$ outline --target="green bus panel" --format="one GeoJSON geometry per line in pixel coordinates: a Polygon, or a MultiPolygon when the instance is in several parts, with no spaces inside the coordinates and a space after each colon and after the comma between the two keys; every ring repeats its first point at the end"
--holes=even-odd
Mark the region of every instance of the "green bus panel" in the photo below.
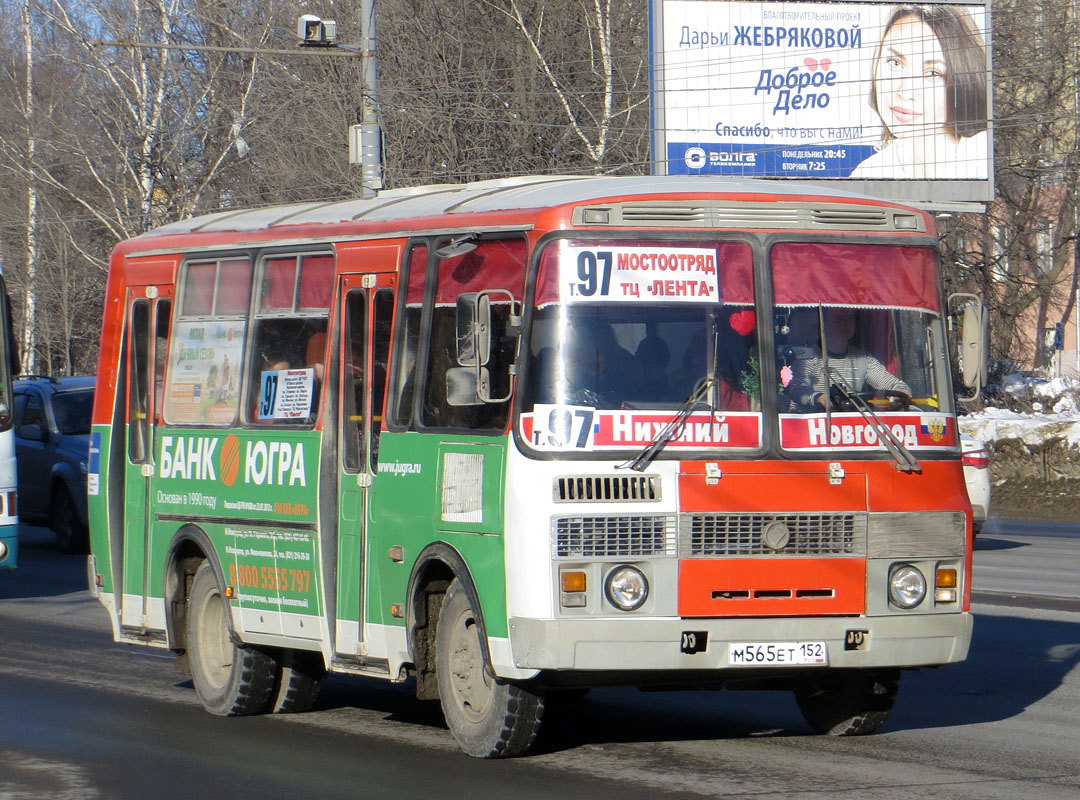
{"type": "Polygon", "coordinates": [[[503,534],[504,516],[503,510],[506,439],[409,433],[382,433],[379,448],[379,472],[375,475],[370,495],[368,553],[370,564],[365,618],[372,624],[405,625],[405,620],[390,616],[391,605],[406,603],[407,587],[414,562],[431,542],[445,542],[463,557],[480,598],[489,635],[507,636],[503,534]],[[387,556],[392,546],[402,546],[405,558],[400,564],[387,556]]]}

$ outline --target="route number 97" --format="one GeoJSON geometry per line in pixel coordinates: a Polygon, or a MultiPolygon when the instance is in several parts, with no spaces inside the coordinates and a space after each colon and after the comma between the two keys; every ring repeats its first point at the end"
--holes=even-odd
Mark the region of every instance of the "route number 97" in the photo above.
{"type": "Polygon", "coordinates": [[[537,406],[536,425],[533,432],[533,444],[539,447],[556,448],[585,448],[589,446],[594,423],[594,410],[590,408],[559,406],[548,406],[545,413],[537,406]]]}
{"type": "Polygon", "coordinates": [[[590,297],[596,295],[598,290],[601,296],[607,296],[609,291],[613,257],[611,252],[601,251],[594,253],[590,251],[583,251],[578,254],[577,265],[578,277],[581,282],[577,286],[577,291],[581,296],[590,297]]]}

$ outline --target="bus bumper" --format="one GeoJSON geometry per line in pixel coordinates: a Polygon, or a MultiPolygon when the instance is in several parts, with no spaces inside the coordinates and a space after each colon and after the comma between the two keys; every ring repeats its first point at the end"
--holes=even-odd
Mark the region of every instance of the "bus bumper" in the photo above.
{"type": "Polygon", "coordinates": [[[827,666],[838,668],[866,668],[934,666],[961,661],[967,656],[974,622],[970,613],[865,617],[701,619],[541,620],[511,617],[510,636],[514,664],[518,669],[594,671],[746,671],[746,666],[735,666],[730,662],[729,643],[761,643],[824,642],[827,646],[827,666]],[[694,634],[690,641],[683,634],[694,634]]]}

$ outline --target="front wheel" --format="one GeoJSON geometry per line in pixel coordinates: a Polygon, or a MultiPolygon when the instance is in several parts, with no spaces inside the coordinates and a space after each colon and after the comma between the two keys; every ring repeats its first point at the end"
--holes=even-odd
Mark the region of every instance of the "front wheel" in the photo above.
{"type": "Polygon", "coordinates": [[[875,732],[888,719],[898,690],[899,670],[829,670],[809,673],[794,690],[798,706],[807,722],[820,733],[837,736],[865,735],[875,732]]]}
{"type": "Polygon", "coordinates": [[[187,617],[187,648],[192,678],[197,695],[208,712],[221,716],[240,716],[256,714],[266,710],[271,700],[279,667],[277,660],[265,652],[249,646],[235,643],[232,639],[227,606],[213,570],[205,560],[198,569],[192,584],[187,617]]]}
{"type": "Polygon", "coordinates": [[[436,656],[436,673],[441,703],[447,725],[462,750],[471,756],[485,758],[513,757],[525,753],[538,735],[544,707],[543,698],[525,687],[495,678],[484,660],[477,617],[461,582],[455,579],[450,585],[443,599],[437,627],[436,656]]]}

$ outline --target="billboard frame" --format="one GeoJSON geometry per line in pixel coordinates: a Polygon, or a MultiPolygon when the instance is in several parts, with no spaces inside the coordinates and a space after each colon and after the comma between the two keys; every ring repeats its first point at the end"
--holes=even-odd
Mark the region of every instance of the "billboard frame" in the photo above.
{"type": "MultiPolygon", "coordinates": [[[[891,200],[935,210],[961,212],[982,211],[995,197],[993,143],[994,137],[992,63],[992,17],[991,0],[936,0],[919,5],[949,5],[982,8],[985,15],[985,40],[987,83],[987,179],[884,179],[812,178],[804,175],[782,176],[768,175],[765,180],[792,181],[891,200]]],[[[670,0],[649,0],[650,92],[650,109],[652,174],[668,174],[665,86],[664,81],[665,58],[664,45],[664,7],[670,0]]],[[[866,6],[871,5],[905,5],[894,0],[845,0],[834,5],[866,6]]],[[[705,4],[732,4],[747,0],[677,0],[681,2],[699,2],[705,4]]],[[[786,5],[810,4],[821,5],[820,0],[786,0],[786,5]]],[[[761,6],[781,4],[762,1],[761,6]]]]}

